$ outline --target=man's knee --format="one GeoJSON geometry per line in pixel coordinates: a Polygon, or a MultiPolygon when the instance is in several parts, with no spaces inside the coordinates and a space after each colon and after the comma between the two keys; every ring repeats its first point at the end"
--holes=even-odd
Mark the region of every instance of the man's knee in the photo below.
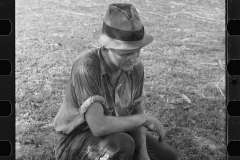
{"type": "Polygon", "coordinates": [[[92,146],[91,144],[90,150],[88,152],[88,159],[96,159],[113,160],[117,160],[115,159],[122,160],[130,160],[133,154],[135,147],[135,143],[132,137],[125,133],[115,133],[117,134],[113,134],[103,137],[99,138],[98,142],[97,140],[95,145],[94,141],[92,146]]]}
{"type": "Polygon", "coordinates": [[[117,157],[121,155],[121,156],[128,157],[132,157],[135,147],[135,143],[132,137],[129,135],[125,133],[117,133],[108,136],[105,142],[105,149],[104,149],[110,156],[111,157],[117,157]]]}
{"type": "Polygon", "coordinates": [[[178,152],[175,148],[171,148],[169,156],[169,160],[179,160],[179,157],[178,152]]]}
{"type": "Polygon", "coordinates": [[[158,157],[160,158],[164,157],[164,159],[169,160],[178,160],[179,158],[178,152],[177,149],[176,149],[168,144],[164,142],[162,144],[162,148],[160,152],[163,152],[159,154],[158,157]]]}
{"type": "Polygon", "coordinates": [[[113,148],[115,148],[126,151],[134,151],[135,147],[135,143],[132,137],[129,135],[125,133],[118,133],[110,135],[108,144],[113,148]]]}

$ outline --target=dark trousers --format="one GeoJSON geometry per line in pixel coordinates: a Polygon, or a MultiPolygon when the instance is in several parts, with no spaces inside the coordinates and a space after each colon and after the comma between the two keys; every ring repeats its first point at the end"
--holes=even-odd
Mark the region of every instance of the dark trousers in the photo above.
{"type": "MultiPolygon", "coordinates": [[[[138,154],[135,150],[135,143],[133,139],[129,134],[125,133],[117,133],[102,137],[97,137],[93,136],[90,130],[82,132],[82,130],[80,133],[76,131],[65,136],[62,136],[60,140],[55,149],[56,160],[137,160],[137,156],[138,154]]],[[[159,143],[155,137],[149,134],[147,134],[146,138],[148,154],[151,160],[177,160],[178,158],[177,151],[165,142],[161,142],[159,143]]]]}

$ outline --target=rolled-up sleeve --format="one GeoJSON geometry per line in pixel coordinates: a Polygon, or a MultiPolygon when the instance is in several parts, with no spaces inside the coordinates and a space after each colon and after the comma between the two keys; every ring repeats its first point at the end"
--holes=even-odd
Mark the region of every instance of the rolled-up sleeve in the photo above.
{"type": "Polygon", "coordinates": [[[78,104],[79,108],[80,115],[85,119],[84,115],[93,102],[100,102],[104,107],[105,105],[105,100],[100,94],[100,85],[98,81],[98,77],[89,70],[88,70],[84,68],[80,68],[78,72],[77,71],[73,77],[73,84],[75,95],[76,100],[78,104]]]}

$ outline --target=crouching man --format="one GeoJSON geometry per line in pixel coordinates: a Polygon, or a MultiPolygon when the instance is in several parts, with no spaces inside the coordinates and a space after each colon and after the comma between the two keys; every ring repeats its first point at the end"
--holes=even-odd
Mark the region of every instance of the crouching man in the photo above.
{"type": "Polygon", "coordinates": [[[79,58],[73,64],[69,81],[63,103],[59,111],[54,120],[54,127],[60,137],[55,149],[55,155],[57,160],[177,160],[178,158],[176,150],[164,142],[158,142],[157,138],[147,133],[147,129],[155,132],[163,137],[165,133],[164,127],[159,120],[146,114],[144,114],[141,101],[143,100],[142,92],[144,80],[144,68],[142,64],[138,59],[141,48],[145,46],[153,41],[153,37],[145,33],[136,8],[130,4],[111,4],[106,12],[101,30],[95,32],[94,36],[99,42],[101,47],[95,50],[89,51],[81,54],[79,58]]]}

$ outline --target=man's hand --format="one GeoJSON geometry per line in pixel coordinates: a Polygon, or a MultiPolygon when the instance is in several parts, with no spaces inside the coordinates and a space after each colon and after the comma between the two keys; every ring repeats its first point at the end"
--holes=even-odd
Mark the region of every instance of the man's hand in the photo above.
{"type": "Polygon", "coordinates": [[[146,119],[147,119],[145,124],[144,125],[145,127],[151,131],[158,133],[161,137],[164,137],[166,133],[166,131],[164,127],[159,120],[151,116],[147,115],[146,114],[146,119]]]}

